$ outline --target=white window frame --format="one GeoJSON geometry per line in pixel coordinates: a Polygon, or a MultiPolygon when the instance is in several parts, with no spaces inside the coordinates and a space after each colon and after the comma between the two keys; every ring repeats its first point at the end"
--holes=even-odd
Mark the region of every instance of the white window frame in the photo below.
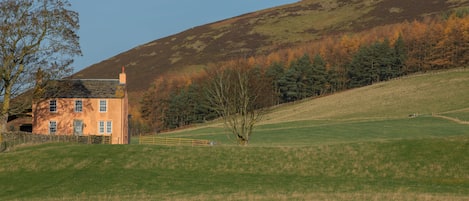
{"type": "Polygon", "coordinates": [[[107,112],[107,104],[108,106],[107,101],[106,99],[100,99],[98,103],[100,104],[98,104],[99,106],[99,112],[107,112]]]}
{"type": "Polygon", "coordinates": [[[83,112],[83,100],[75,100],[75,112],[83,112]],[[76,104],[79,103],[81,104],[76,104]]]}
{"type": "Polygon", "coordinates": [[[49,101],[49,112],[54,113],[58,112],[57,111],[57,100],[55,99],[53,99],[49,101]]]}
{"type": "Polygon", "coordinates": [[[100,121],[102,120],[98,121],[98,133],[100,134],[104,134],[105,130],[105,121],[100,121]]]}
{"type": "Polygon", "coordinates": [[[112,121],[108,120],[110,121],[106,121],[106,134],[112,134],[112,121]]]}
{"type": "Polygon", "coordinates": [[[57,132],[57,121],[53,120],[52,120],[50,121],[49,122],[49,134],[56,134],[57,132]]]}

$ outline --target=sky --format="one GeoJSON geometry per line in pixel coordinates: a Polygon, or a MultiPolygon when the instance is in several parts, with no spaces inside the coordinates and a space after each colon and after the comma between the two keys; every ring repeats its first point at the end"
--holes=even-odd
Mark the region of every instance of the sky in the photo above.
{"type": "Polygon", "coordinates": [[[300,0],[111,0],[69,0],[72,5],[70,9],[79,13],[79,20],[80,28],[78,32],[83,57],[76,57],[73,64],[74,72],[77,72],[91,65],[102,61],[140,45],[168,36],[175,34],[194,27],[240,15],[255,11],[296,2],[300,0]]]}

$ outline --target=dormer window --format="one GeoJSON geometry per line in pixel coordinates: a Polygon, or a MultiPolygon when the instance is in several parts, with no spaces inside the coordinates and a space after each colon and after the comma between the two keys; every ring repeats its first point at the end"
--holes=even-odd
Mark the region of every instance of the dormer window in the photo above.
{"type": "Polygon", "coordinates": [[[107,112],[107,101],[105,100],[99,100],[99,111],[102,112],[107,112]]]}
{"type": "Polygon", "coordinates": [[[57,112],[57,101],[55,100],[50,100],[49,104],[49,108],[50,112],[57,112]]]}
{"type": "Polygon", "coordinates": [[[82,100],[75,100],[75,112],[82,112],[83,108],[83,104],[82,100]]]}

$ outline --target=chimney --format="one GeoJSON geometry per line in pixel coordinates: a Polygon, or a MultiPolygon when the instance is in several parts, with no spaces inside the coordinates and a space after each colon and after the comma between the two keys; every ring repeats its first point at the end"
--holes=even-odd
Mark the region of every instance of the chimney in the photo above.
{"type": "Polygon", "coordinates": [[[122,84],[126,84],[126,79],[125,68],[126,67],[122,66],[122,71],[119,75],[119,83],[122,84]]]}

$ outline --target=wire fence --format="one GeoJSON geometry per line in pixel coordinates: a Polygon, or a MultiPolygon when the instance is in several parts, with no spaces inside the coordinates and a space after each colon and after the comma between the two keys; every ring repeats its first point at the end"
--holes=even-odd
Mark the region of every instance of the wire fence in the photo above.
{"type": "Polygon", "coordinates": [[[7,151],[18,145],[31,144],[38,144],[54,142],[61,143],[67,143],[88,144],[111,144],[111,136],[95,135],[82,136],[68,135],[45,135],[35,134],[24,132],[10,132],[8,133],[4,133],[0,134],[0,152],[7,151]]]}

